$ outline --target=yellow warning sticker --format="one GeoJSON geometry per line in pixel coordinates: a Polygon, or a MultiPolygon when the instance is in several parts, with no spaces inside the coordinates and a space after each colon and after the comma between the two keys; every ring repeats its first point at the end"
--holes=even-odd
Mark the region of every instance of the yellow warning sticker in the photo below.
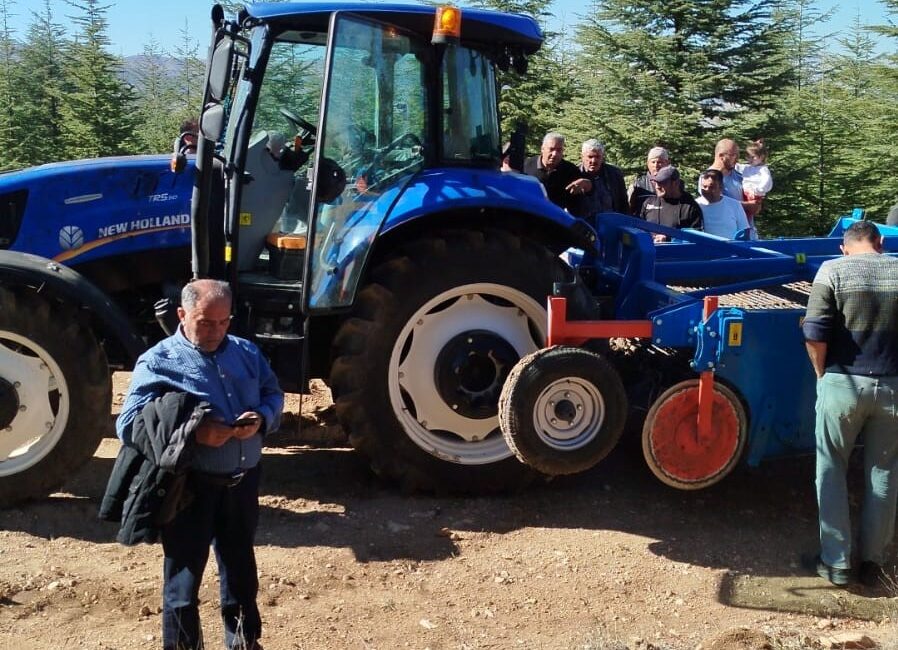
{"type": "Polygon", "coordinates": [[[239,218],[239,226],[248,226],[252,225],[252,214],[248,212],[241,212],[239,218]]]}
{"type": "Polygon", "coordinates": [[[805,264],[807,261],[807,257],[805,253],[798,253],[795,255],[796,261],[799,264],[805,264]]]}
{"type": "Polygon", "coordinates": [[[232,261],[232,249],[230,245],[226,245],[225,248],[224,254],[225,260],[225,262],[229,262],[228,263],[232,261]]]}
{"type": "Polygon", "coordinates": [[[743,324],[740,322],[735,322],[728,325],[728,345],[734,347],[742,345],[742,328],[743,324]]]}

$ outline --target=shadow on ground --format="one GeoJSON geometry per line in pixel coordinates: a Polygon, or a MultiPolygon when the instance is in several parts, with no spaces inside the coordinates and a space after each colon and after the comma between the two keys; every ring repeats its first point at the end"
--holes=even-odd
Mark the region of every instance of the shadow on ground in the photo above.
{"type": "MultiPolygon", "coordinates": [[[[724,570],[718,597],[722,603],[736,607],[876,620],[898,614],[896,602],[880,592],[868,593],[835,589],[819,578],[803,576],[796,558],[816,546],[816,508],[813,491],[813,459],[809,457],[770,461],[755,469],[741,469],[718,485],[696,493],[674,490],[657,482],[631,444],[621,446],[596,468],[582,474],[538,484],[513,495],[469,498],[440,498],[424,495],[405,495],[372,475],[362,457],[347,448],[330,446],[323,437],[311,446],[287,434],[271,440],[263,461],[262,510],[258,544],[290,548],[325,546],[351,549],[359,562],[398,560],[421,561],[446,559],[458,554],[457,537],[484,532],[501,534],[527,527],[621,531],[650,538],[649,549],[658,556],[693,565],[724,570]]],[[[93,460],[56,496],[0,513],[0,527],[46,538],[71,537],[101,543],[114,542],[117,526],[96,520],[96,508],[110,472],[117,443],[108,439],[93,460]]]]}

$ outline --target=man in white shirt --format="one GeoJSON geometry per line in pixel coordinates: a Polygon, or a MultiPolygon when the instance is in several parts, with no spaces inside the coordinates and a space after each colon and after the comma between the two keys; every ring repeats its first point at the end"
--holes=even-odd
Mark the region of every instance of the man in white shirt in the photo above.
{"type": "Polygon", "coordinates": [[[699,179],[700,195],[696,200],[702,210],[704,225],[704,232],[728,239],[734,239],[737,233],[749,227],[745,211],[740,202],[723,194],[723,176],[719,170],[711,168],[706,170],[701,174],[699,179]]]}

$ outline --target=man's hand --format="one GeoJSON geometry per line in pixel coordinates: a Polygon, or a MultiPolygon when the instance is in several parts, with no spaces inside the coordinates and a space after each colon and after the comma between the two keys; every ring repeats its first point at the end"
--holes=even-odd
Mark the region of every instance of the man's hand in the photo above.
{"type": "Polygon", "coordinates": [[[664,243],[670,241],[667,235],[660,233],[655,233],[653,236],[653,243],[664,243]]]}
{"type": "Polygon", "coordinates": [[[234,429],[223,422],[205,419],[198,427],[195,434],[196,441],[200,444],[212,447],[220,447],[229,439],[234,435],[234,429]]]}
{"type": "Polygon", "coordinates": [[[590,192],[592,189],[592,181],[582,178],[574,181],[567,185],[565,189],[568,192],[575,195],[581,195],[590,192]]]}
{"type": "Polygon", "coordinates": [[[247,411],[240,415],[238,420],[250,419],[253,420],[251,423],[232,427],[231,431],[233,436],[238,439],[243,440],[250,438],[258,432],[262,423],[262,417],[259,413],[252,411],[247,411]]]}
{"type": "Polygon", "coordinates": [[[825,373],[825,363],[828,347],[828,342],[805,340],[806,348],[817,379],[822,378],[825,373]]]}

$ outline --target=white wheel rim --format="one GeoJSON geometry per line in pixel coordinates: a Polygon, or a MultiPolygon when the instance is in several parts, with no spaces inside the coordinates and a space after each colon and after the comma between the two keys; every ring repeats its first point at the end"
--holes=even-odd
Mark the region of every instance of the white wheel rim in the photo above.
{"type": "Polygon", "coordinates": [[[572,451],[583,447],[595,439],[605,419],[605,401],[595,385],[581,378],[572,377],[556,380],[542,390],[534,405],[533,422],[537,435],[542,443],[551,448],[563,451],[572,451]]]}
{"type": "Polygon", "coordinates": [[[29,339],[8,331],[0,331],[0,369],[3,379],[14,385],[18,394],[19,410],[6,428],[0,430],[0,478],[21,473],[45,458],[56,446],[63,434],[68,419],[70,407],[70,396],[65,378],[59,366],[46,350],[29,339]]]}
{"type": "Polygon", "coordinates": [[[509,344],[520,357],[538,349],[544,344],[546,333],[546,312],[544,307],[519,290],[503,285],[488,283],[477,283],[453,288],[430,299],[411,316],[397,338],[390,358],[388,385],[391,405],[405,432],[414,443],[427,452],[441,459],[464,465],[480,465],[498,462],[513,455],[499,430],[498,415],[481,419],[467,417],[455,411],[438,392],[435,376],[435,366],[440,353],[450,340],[471,330],[489,330],[509,344]],[[497,298],[510,305],[499,304],[486,298],[497,298]]]}

